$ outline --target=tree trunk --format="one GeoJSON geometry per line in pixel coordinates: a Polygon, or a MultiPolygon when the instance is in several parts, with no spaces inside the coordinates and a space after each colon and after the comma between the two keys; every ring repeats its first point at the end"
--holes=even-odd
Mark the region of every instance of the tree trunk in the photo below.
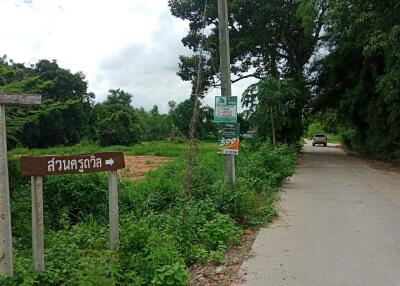
{"type": "Polygon", "coordinates": [[[272,105],[271,107],[271,120],[272,136],[272,140],[274,147],[276,144],[276,135],[275,124],[273,114],[272,105]]]}

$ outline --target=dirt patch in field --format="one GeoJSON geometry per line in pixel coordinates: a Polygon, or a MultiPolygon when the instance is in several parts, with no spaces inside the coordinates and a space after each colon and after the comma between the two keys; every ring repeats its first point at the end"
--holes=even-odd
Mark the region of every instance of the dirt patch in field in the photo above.
{"type": "Polygon", "coordinates": [[[225,254],[223,264],[219,265],[215,265],[214,263],[210,262],[200,265],[195,265],[190,268],[190,275],[191,279],[190,286],[231,286],[242,285],[246,280],[239,274],[239,270],[243,262],[253,255],[250,252],[258,231],[252,229],[248,229],[244,232],[242,244],[233,248],[225,254]]]}
{"type": "Polygon", "coordinates": [[[126,168],[122,172],[122,176],[134,180],[138,180],[143,179],[146,173],[150,171],[156,170],[159,166],[164,164],[174,159],[169,157],[147,156],[125,156],[125,162],[126,168]]]}

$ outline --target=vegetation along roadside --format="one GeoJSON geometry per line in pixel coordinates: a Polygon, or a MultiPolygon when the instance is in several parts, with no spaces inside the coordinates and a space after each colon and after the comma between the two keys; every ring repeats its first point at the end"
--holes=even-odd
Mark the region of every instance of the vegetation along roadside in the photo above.
{"type": "MultiPolygon", "coordinates": [[[[199,161],[194,174],[193,191],[189,197],[183,193],[183,174],[185,167],[185,143],[158,142],[153,146],[145,144],[131,149],[132,154],[148,154],[149,150],[158,150],[157,155],[168,156],[172,150],[181,150],[175,160],[146,175],[145,179],[135,182],[120,178],[121,245],[117,251],[108,251],[107,208],[107,180],[104,174],[73,175],[46,177],[44,186],[45,236],[46,271],[39,273],[31,271],[30,187],[29,180],[20,176],[18,168],[18,150],[10,154],[11,199],[15,256],[15,277],[0,280],[0,285],[189,285],[188,266],[209,261],[217,264],[223,261],[224,254],[230,247],[241,243],[244,230],[250,227],[259,227],[277,215],[274,204],[277,191],[283,182],[292,174],[296,153],[294,148],[284,145],[273,146],[269,144],[255,145],[246,144],[237,159],[237,185],[234,191],[226,189],[223,183],[222,160],[211,143],[202,143],[199,161]]],[[[53,148],[50,153],[69,153],[65,148],[53,148]]]]}

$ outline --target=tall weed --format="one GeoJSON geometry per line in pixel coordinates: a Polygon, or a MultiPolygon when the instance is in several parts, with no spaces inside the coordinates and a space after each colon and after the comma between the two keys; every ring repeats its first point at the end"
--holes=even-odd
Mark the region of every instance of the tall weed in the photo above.
{"type": "MultiPolygon", "coordinates": [[[[20,177],[16,161],[10,163],[13,230],[15,239],[15,265],[16,274],[14,278],[0,279],[0,285],[187,285],[189,278],[187,271],[188,266],[210,260],[216,263],[221,263],[227,248],[240,243],[244,228],[261,226],[276,215],[274,204],[276,192],[292,173],[296,156],[295,149],[284,145],[274,147],[269,144],[255,147],[245,145],[237,159],[237,183],[234,190],[227,189],[223,183],[223,160],[209,144],[201,144],[201,152],[194,172],[192,193],[189,197],[182,191],[185,166],[184,152],[186,145],[181,144],[173,150],[180,152],[178,158],[148,175],[142,181],[133,182],[123,179],[119,180],[120,224],[120,248],[116,251],[108,251],[108,229],[107,180],[104,174],[58,176],[46,178],[44,187],[45,219],[46,270],[41,273],[31,272],[30,227],[30,188],[29,179],[20,177]]],[[[173,143],[156,143],[161,149],[173,143]]]]}

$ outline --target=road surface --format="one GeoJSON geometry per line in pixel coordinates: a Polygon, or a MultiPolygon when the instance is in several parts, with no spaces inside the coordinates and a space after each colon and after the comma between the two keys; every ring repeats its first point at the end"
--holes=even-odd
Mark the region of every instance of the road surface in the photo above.
{"type": "Polygon", "coordinates": [[[379,170],[370,167],[365,161],[347,155],[337,147],[313,147],[308,143],[305,147],[295,174],[285,188],[280,205],[280,218],[267,228],[261,230],[254,244],[252,252],[254,256],[244,263],[241,270],[247,281],[244,285],[251,286],[278,286],[282,285],[305,286],[400,286],[400,173],[379,170]]]}

